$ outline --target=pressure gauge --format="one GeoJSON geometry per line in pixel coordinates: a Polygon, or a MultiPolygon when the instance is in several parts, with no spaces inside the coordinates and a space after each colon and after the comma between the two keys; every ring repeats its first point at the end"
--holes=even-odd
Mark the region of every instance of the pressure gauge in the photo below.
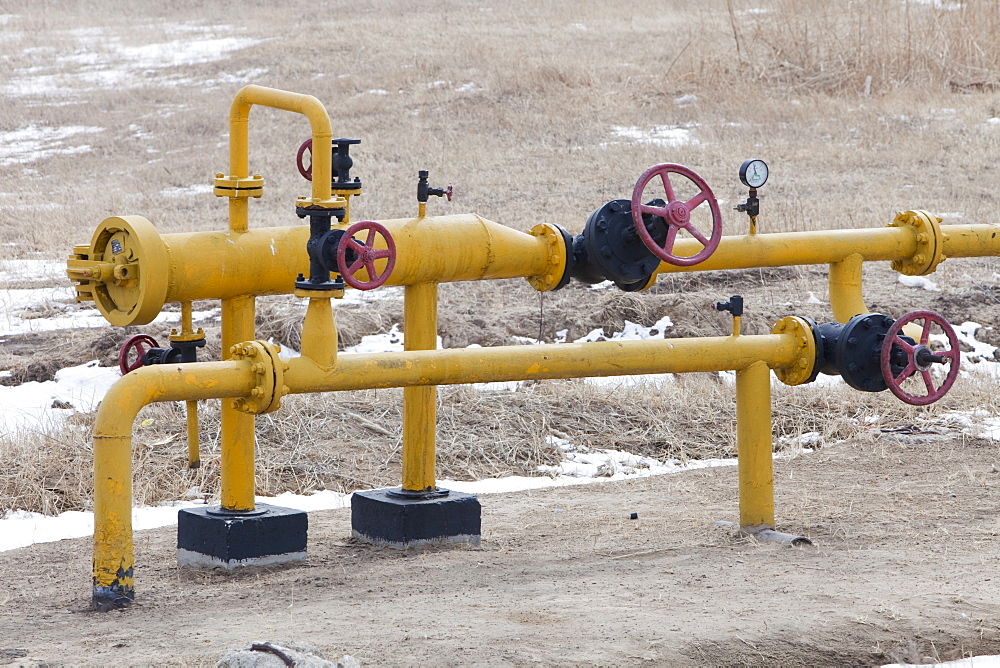
{"type": "Polygon", "coordinates": [[[768,168],[765,162],[759,159],[751,159],[744,162],[741,166],[739,172],[740,179],[743,184],[751,188],[758,188],[764,185],[768,177],[768,168]]]}

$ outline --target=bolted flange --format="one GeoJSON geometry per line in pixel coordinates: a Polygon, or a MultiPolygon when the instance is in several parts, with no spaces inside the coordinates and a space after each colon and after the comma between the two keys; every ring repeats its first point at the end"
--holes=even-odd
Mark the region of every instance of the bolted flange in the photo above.
{"type": "Polygon", "coordinates": [[[943,253],[944,242],[940,224],[942,219],[926,211],[919,210],[900,212],[889,226],[896,227],[913,227],[916,240],[916,249],[912,257],[902,260],[895,260],[890,264],[894,270],[905,275],[914,276],[926,275],[934,272],[939,264],[947,258],[943,253]]]}
{"type": "Polygon", "coordinates": [[[572,247],[572,237],[560,225],[543,223],[535,226],[530,230],[530,234],[535,237],[541,238],[545,241],[548,261],[546,273],[538,276],[532,276],[527,278],[530,285],[539,292],[562,289],[569,281],[573,262],[572,247]]]}
{"type": "Polygon", "coordinates": [[[772,330],[771,334],[780,334],[793,336],[797,343],[799,350],[795,358],[788,366],[775,368],[774,372],[780,381],[791,386],[800,385],[815,379],[814,370],[816,358],[816,341],[813,328],[806,319],[793,316],[789,316],[778,321],[772,330]]]}
{"type": "Polygon", "coordinates": [[[272,343],[259,341],[249,341],[234,345],[230,350],[232,360],[247,360],[251,362],[256,381],[248,396],[235,399],[232,405],[239,411],[252,414],[262,414],[271,412],[280,408],[280,398],[290,392],[283,382],[283,374],[286,368],[284,361],[279,358],[280,346],[272,343]]]}

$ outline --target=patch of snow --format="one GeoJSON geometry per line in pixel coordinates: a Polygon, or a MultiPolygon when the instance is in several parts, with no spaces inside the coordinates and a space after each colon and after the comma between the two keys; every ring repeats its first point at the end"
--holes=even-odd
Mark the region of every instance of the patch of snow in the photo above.
{"type": "Polygon", "coordinates": [[[680,106],[687,106],[694,103],[698,101],[698,97],[694,94],[685,94],[673,100],[674,104],[680,106]]]}
{"type": "Polygon", "coordinates": [[[699,143],[693,136],[690,130],[685,127],[668,125],[659,125],[648,129],[644,129],[634,126],[612,126],[612,132],[620,137],[631,140],[637,143],[668,147],[677,147],[699,143]]]}
{"type": "MultiPolygon", "coordinates": [[[[394,324],[388,333],[369,335],[364,336],[359,344],[345,348],[343,352],[345,354],[396,352],[404,351],[404,333],[399,330],[399,324],[394,324]]],[[[438,350],[442,349],[442,338],[438,336],[436,346],[438,350]]]]}
{"type": "MultiPolygon", "coordinates": [[[[15,510],[6,512],[0,520],[0,551],[6,551],[38,543],[89,536],[93,534],[94,520],[92,511],[69,511],[56,516],[48,516],[38,513],[15,510]]],[[[286,492],[274,497],[256,497],[255,502],[269,504],[311,512],[321,510],[348,508],[350,504],[350,495],[324,490],[307,495],[297,495],[286,492]]],[[[132,512],[133,530],[142,530],[174,525],[177,521],[177,514],[179,509],[206,505],[202,502],[179,501],[152,507],[135,507],[132,512]]]]}
{"type": "Polygon", "coordinates": [[[455,92],[463,93],[468,92],[475,92],[485,90],[473,82],[468,82],[461,85],[454,89],[455,92]]]}
{"type": "Polygon", "coordinates": [[[73,155],[91,151],[90,145],[66,145],[65,140],[77,135],[103,132],[105,128],[86,126],[64,126],[60,127],[29,125],[19,129],[0,133],[0,166],[21,165],[57,155],[73,155]]]}
{"type": "Polygon", "coordinates": [[[75,411],[90,412],[94,410],[112,384],[121,376],[118,368],[100,367],[96,360],[86,364],[59,370],[52,381],[24,383],[18,386],[0,386],[0,434],[23,433],[37,430],[40,426],[57,424],[75,411]],[[70,405],[73,409],[53,408],[53,405],[70,405]]]}
{"type": "Polygon", "coordinates": [[[202,195],[213,193],[213,186],[208,184],[193,184],[186,187],[169,187],[161,190],[159,195],[172,198],[178,198],[202,195]]]}
{"type": "Polygon", "coordinates": [[[931,280],[921,276],[909,276],[902,274],[898,274],[898,282],[903,285],[909,287],[921,288],[928,291],[940,291],[940,288],[931,280]]]}
{"type": "Polygon", "coordinates": [[[609,337],[605,335],[603,328],[593,330],[585,336],[575,340],[574,343],[582,343],[606,340],[618,340],[622,341],[660,339],[664,338],[665,330],[673,326],[672,320],[668,316],[664,316],[648,329],[626,320],[622,331],[613,334],[609,337]]]}
{"type": "Polygon", "coordinates": [[[807,304],[824,304],[824,302],[817,298],[815,294],[811,291],[808,291],[808,299],[804,302],[807,304]]]}
{"type": "Polygon", "coordinates": [[[956,11],[961,9],[965,5],[960,2],[955,2],[947,0],[909,0],[909,4],[916,5],[921,5],[928,6],[935,9],[947,11],[956,11]]]}
{"type": "Polygon", "coordinates": [[[384,96],[389,94],[388,90],[380,89],[371,89],[367,91],[368,94],[380,96],[384,96]]]}

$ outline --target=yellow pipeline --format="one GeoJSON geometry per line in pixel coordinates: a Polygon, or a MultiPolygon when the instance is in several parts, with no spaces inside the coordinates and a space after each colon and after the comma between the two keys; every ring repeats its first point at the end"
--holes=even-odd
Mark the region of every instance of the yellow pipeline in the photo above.
{"type": "MultiPolygon", "coordinates": [[[[433,491],[435,486],[436,428],[436,408],[437,394],[435,385],[423,385],[415,387],[404,387],[403,398],[402,489],[408,491],[433,491]]],[[[435,350],[437,339],[437,283],[422,283],[406,287],[404,299],[404,349],[408,351],[435,350]]]]}
{"type": "MultiPolygon", "coordinates": [[[[794,331],[780,334],[577,344],[558,344],[451,350],[423,350],[363,355],[338,355],[332,368],[303,356],[290,360],[283,380],[292,393],[553,378],[703,371],[758,369],[740,383],[759,402],[769,381],[766,368],[796,368],[812,362],[806,337],[794,331]],[[764,388],[752,379],[763,377],[764,388]]],[[[133,554],[131,520],[131,429],[140,408],[152,402],[248,397],[257,382],[253,364],[247,360],[142,367],[113,384],[97,412],[94,446],[95,468],[94,604],[100,610],[126,604],[133,596],[133,554]]],[[[223,455],[223,476],[248,476],[243,485],[252,492],[253,464],[223,455]]],[[[769,489],[759,485],[754,494],[762,500],[752,502],[753,508],[774,504],[769,489]]],[[[747,419],[756,432],[767,421],[762,409],[753,407],[747,419]]],[[[410,484],[423,486],[433,473],[433,465],[410,484]]],[[[754,468],[770,461],[770,453],[754,455],[754,468]]],[[[766,447],[770,438],[754,437],[755,448],[766,447]]],[[[752,480],[767,480],[769,472],[751,474],[752,480]]],[[[316,314],[325,318],[322,308],[316,314]]]]}
{"type": "Polygon", "coordinates": [[[283,380],[293,393],[302,393],[522,380],[658,373],[737,370],[762,360],[771,368],[794,367],[806,343],[789,334],[771,334],[620,342],[615,341],[419,351],[369,354],[338,354],[335,368],[326,372],[306,356],[290,359],[283,380]]]}
{"type": "MultiPolygon", "coordinates": [[[[677,266],[662,262],[656,271],[657,275],[666,273],[822,264],[838,262],[855,253],[860,254],[865,261],[878,261],[908,258],[914,254],[917,246],[914,230],[903,227],[886,227],[882,228],[759,234],[750,236],[728,236],[722,238],[717,250],[705,261],[693,266],[677,266]]],[[[678,240],[674,247],[674,254],[679,256],[692,255],[702,249],[701,244],[693,239],[678,240]]],[[[945,229],[958,228],[964,226],[949,226],[945,229]]]]}
{"type": "Polygon", "coordinates": [[[736,371],[736,412],[739,488],[740,526],[746,529],[774,527],[772,432],[770,392],[770,370],[765,362],[759,361],[736,371]]]}
{"type": "Polygon", "coordinates": [[[94,430],[94,538],[93,577],[95,606],[103,610],[116,599],[131,598],[133,587],[133,551],[131,523],[132,519],[131,430],[138,412],[147,404],[160,401],[195,401],[200,399],[245,396],[254,384],[254,376],[249,361],[213,362],[143,367],[121,378],[108,391],[98,409],[94,430]]]}

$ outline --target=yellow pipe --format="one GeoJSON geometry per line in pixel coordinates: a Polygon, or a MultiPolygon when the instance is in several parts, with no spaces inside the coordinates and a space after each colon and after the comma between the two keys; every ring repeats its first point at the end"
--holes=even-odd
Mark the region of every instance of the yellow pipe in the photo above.
{"type": "Polygon", "coordinates": [[[830,263],[828,279],[831,309],[836,320],[842,323],[847,323],[853,316],[870,312],[862,297],[862,269],[864,258],[860,253],[853,253],[840,261],[830,263]]]}
{"type": "Polygon", "coordinates": [[[145,366],[124,376],[110,388],[98,408],[94,429],[94,545],[93,568],[94,606],[99,609],[114,607],[114,600],[132,599],[134,562],[131,523],[132,514],[131,433],[134,420],[143,406],[156,401],[174,401],[243,396],[248,395],[255,381],[250,363],[244,361],[145,366]]]}
{"type": "Polygon", "coordinates": [[[774,528],[772,430],[770,396],[770,369],[764,361],[758,361],[736,371],[736,422],[737,428],[740,523],[744,529],[774,528]]]}
{"type": "MultiPolygon", "coordinates": [[[[249,113],[254,104],[304,114],[310,122],[312,135],[312,197],[315,203],[325,202],[331,198],[332,163],[332,128],[329,116],[323,104],[315,97],[256,85],[247,85],[235,95],[230,112],[230,165],[231,175],[241,179],[249,176],[249,113]]],[[[241,200],[245,202],[247,198],[233,198],[241,200]]]]}
{"type": "MultiPolygon", "coordinates": [[[[897,260],[912,257],[916,250],[916,238],[912,228],[896,227],[866,229],[776,233],[723,237],[718,248],[708,259],[696,265],[684,267],[661,263],[656,274],[683,272],[788,266],[812,264],[827,264],[838,262],[855,253],[860,254],[865,261],[897,260]]],[[[693,255],[703,248],[695,239],[678,240],[674,247],[674,254],[681,256],[693,255]]]]}
{"type": "Polygon", "coordinates": [[[939,227],[943,235],[943,252],[946,257],[977,257],[1000,256],[1000,226],[995,225],[974,224],[970,225],[943,225],[939,227]]]}
{"type": "MultiPolygon", "coordinates": [[[[437,394],[435,385],[423,385],[415,387],[405,387],[403,393],[402,489],[406,491],[431,491],[435,490],[436,424],[436,406],[437,394]]],[[[437,308],[438,292],[436,283],[422,283],[405,287],[404,298],[404,351],[434,351],[437,346],[437,308]]]]}
{"type": "MultiPolygon", "coordinates": [[[[567,377],[700,371],[738,370],[738,394],[748,400],[738,418],[754,425],[755,442],[763,442],[758,432],[767,415],[758,404],[767,391],[768,369],[795,367],[807,346],[801,335],[786,333],[748,336],[524,346],[450,350],[420,350],[364,355],[339,355],[333,369],[323,369],[307,356],[290,360],[283,380],[292,393],[567,377]],[[750,373],[740,376],[739,371],[754,366],[750,373]],[[764,377],[763,389],[753,379],[764,377]]],[[[140,409],[151,402],[223,398],[223,425],[228,414],[237,413],[231,407],[232,398],[249,396],[257,381],[253,363],[244,360],[144,367],[120,379],[108,392],[98,411],[94,434],[95,479],[94,608],[105,610],[127,604],[134,596],[131,514],[131,428],[140,409]]],[[[250,460],[240,459],[238,450],[224,442],[222,469],[224,508],[239,509],[253,509],[252,415],[250,419],[250,460]],[[231,500],[239,497],[233,477],[243,476],[250,503],[242,508],[231,500]]],[[[434,290],[424,288],[427,293],[413,300],[415,305],[426,304],[434,290]]],[[[231,325],[224,333],[226,343],[242,331],[231,325]]],[[[247,312],[231,299],[223,308],[247,312]]],[[[423,336],[432,330],[425,312],[423,336]]],[[[433,487],[433,467],[429,468],[430,483],[433,487]]],[[[230,322],[247,325],[232,316],[230,322]]],[[[425,485],[427,477],[412,485],[425,485]]]]}
{"type": "Polygon", "coordinates": [[[198,413],[198,401],[188,400],[186,404],[187,430],[188,444],[189,468],[194,469],[200,468],[200,443],[198,413]]]}
{"type": "Polygon", "coordinates": [[[418,386],[655,373],[737,370],[763,360],[770,368],[792,368],[807,344],[789,333],[732,337],[708,337],[620,342],[616,341],[417,351],[369,354],[339,354],[334,370],[324,372],[306,357],[290,359],[283,380],[292,393],[303,393],[418,386]]]}
{"type": "MultiPolygon", "coordinates": [[[[253,510],[255,505],[255,416],[234,409],[232,399],[223,399],[221,410],[221,504],[224,509],[240,511],[253,510]]],[[[223,359],[231,359],[230,349],[238,343],[254,339],[255,328],[254,296],[241,296],[222,301],[222,347],[223,359]]]]}
{"type": "MultiPolygon", "coordinates": [[[[326,370],[332,369],[337,359],[338,336],[331,302],[329,298],[310,298],[305,319],[303,323],[301,339],[301,355],[311,360],[320,368],[326,370]]],[[[301,291],[300,296],[307,291],[301,291]]]]}
{"type": "MultiPolygon", "coordinates": [[[[238,235],[222,231],[169,234],[160,236],[168,258],[166,281],[168,285],[164,303],[202,299],[219,299],[246,294],[287,294],[293,292],[295,275],[310,263],[305,247],[310,233],[307,226],[256,228],[238,235]]],[[[548,269],[549,253],[545,240],[470,214],[381,221],[393,237],[397,248],[397,263],[387,284],[394,285],[526,277],[545,274],[548,269]]],[[[385,248],[379,237],[374,244],[379,248],[385,248]]]]}

